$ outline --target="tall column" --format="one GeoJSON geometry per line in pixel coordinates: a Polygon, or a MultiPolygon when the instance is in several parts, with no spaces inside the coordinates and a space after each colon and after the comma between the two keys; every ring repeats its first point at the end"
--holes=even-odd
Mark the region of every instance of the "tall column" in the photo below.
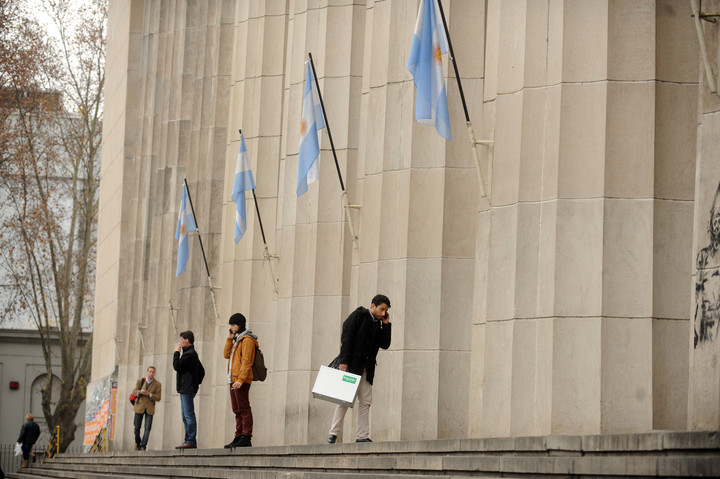
{"type": "MultiPolygon", "coordinates": [[[[687,243],[665,231],[686,224],[675,212],[687,207],[687,188],[665,198],[668,174],[664,163],[656,167],[656,137],[667,124],[657,125],[656,47],[658,22],[665,32],[686,23],[682,13],[651,2],[557,2],[542,4],[527,2],[488,2],[484,122],[495,128],[495,163],[491,209],[478,215],[476,296],[474,312],[472,374],[483,378],[471,387],[470,396],[482,399],[470,407],[470,435],[488,436],[635,432],[653,429],[654,393],[661,391],[652,381],[667,385],[669,377],[657,367],[682,351],[671,331],[685,319],[683,315],[656,317],[663,304],[652,293],[676,286],[679,277],[663,263],[656,265],[658,255],[687,253],[687,243]]],[[[670,387],[672,399],[662,403],[682,406],[682,373],[675,368],[680,387],[670,387]]],[[[663,423],[676,423],[678,415],[664,409],[663,423]]],[[[688,116],[683,118],[680,136],[688,132],[688,116]]]]}
{"type": "MultiPolygon", "coordinates": [[[[134,173],[137,162],[133,155],[134,143],[137,138],[136,117],[139,106],[137,92],[140,81],[140,58],[135,54],[141,43],[143,1],[136,0],[126,4],[111,2],[109,6],[103,139],[103,153],[100,192],[95,296],[92,371],[91,381],[95,381],[110,375],[119,364],[118,378],[124,383],[136,375],[140,365],[136,355],[137,347],[127,342],[129,336],[122,326],[132,304],[130,290],[118,286],[129,281],[131,266],[126,257],[134,241],[134,224],[132,210],[125,207],[134,197],[135,185],[138,180],[134,173]]],[[[130,420],[125,408],[118,408],[117,424],[122,424],[130,420]]],[[[123,442],[125,428],[117,428],[115,437],[118,442],[123,442]]]]}
{"type": "MultiPolygon", "coordinates": [[[[692,326],[689,339],[691,347],[688,416],[688,428],[692,430],[717,430],[720,425],[720,341],[718,333],[720,326],[720,162],[718,158],[720,143],[720,97],[715,93],[710,93],[702,60],[698,55],[700,85],[697,90],[700,98],[697,134],[697,165],[695,173],[695,195],[692,284],[694,292],[691,313],[692,326]]],[[[720,43],[720,33],[716,25],[702,21],[711,69],[716,73],[718,67],[716,53],[720,43]]],[[[703,11],[716,11],[720,6],[720,1],[703,2],[703,11]]]]}
{"type": "Polygon", "coordinates": [[[665,0],[657,2],[655,15],[656,35],[655,140],[654,209],[653,310],[653,430],[683,430],[687,428],[688,377],[689,373],[690,331],[692,298],[695,291],[691,278],[693,271],[692,254],[693,242],[691,237],[695,192],[695,177],[698,135],[697,121],[699,112],[698,94],[699,62],[697,36],[690,13],[690,2],[677,2],[665,0]]]}
{"type": "Polygon", "coordinates": [[[319,180],[301,197],[296,194],[301,112],[308,51],[313,54],[318,81],[340,166],[350,201],[354,202],[355,189],[348,177],[355,169],[358,141],[355,125],[359,114],[359,80],[362,63],[365,7],[349,3],[331,5],[298,2],[292,4],[288,39],[285,46],[286,66],[284,89],[286,99],[283,118],[279,184],[282,199],[279,205],[278,237],[280,241],[280,286],[276,316],[276,370],[279,374],[275,407],[283,416],[281,435],[285,444],[296,444],[325,439],[332,414],[332,405],[313,399],[310,392],[319,367],[330,362],[339,352],[340,325],[355,305],[348,305],[353,247],[343,210],[342,193],[326,128],[320,132],[319,180]]]}
{"type": "MultiPolygon", "coordinates": [[[[235,424],[232,420],[226,375],[228,361],[221,355],[228,333],[227,320],[232,313],[241,312],[248,320],[247,326],[259,337],[260,345],[272,374],[264,383],[255,382],[250,391],[251,405],[272,404],[278,394],[277,359],[281,350],[274,340],[277,334],[284,336],[276,321],[275,306],[279,262],[277,258],[265,260],[262,234],[252,193],[245,192],[247,229],[239,243],[235,244],[234,236],[236,204],[231,199],[240,140],[238,130],[242,129],[256,185],[256,195],[270,255],[278,255],[277,229],[279,158],[280,154],[284,97],[284,75],[285,69],[284,42],[288,34],[288,5],[284,2],[236,2],[233,35],[228,39],[233,49],[224,60],[232,69],[229,97],[229,112],[227,146],[225,155],[224,190],[219,201],[223,204],[221,257],[219,302],[220,316],[215,332],[213,356],[218,371],[213,388],[213,424],[216,431],[223,430],[222,434],[216,434],[216,446],[228,443],[235,434],[235,424]]],[[[254,428],[253,441],[257,444],[269,444],[281,433],[284,420],[276,414],[261,415],[259,407],[254,409],[261,427],[254,428]]]]}

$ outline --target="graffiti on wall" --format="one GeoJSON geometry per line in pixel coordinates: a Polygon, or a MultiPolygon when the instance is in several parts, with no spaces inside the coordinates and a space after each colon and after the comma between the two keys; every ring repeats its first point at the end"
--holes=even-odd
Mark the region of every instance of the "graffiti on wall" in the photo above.
{"type": "Polygon", "coordinates": [[[718,335],[718,326],[720,322],[720,183],[715,194],[710,212],[708,228],[709,244],[698,252],[696,264],[696,305],[694,323],[694,347],[697,348],[699,344],[714,341],[718,335]]]}

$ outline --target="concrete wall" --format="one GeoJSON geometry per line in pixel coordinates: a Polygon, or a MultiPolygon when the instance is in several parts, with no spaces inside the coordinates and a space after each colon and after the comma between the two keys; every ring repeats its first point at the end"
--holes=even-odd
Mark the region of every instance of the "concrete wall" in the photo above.
{"type": "MultiPolygon", "coordinates": [[[[687,1],[551,1],[547,2],[450,0],[443,1],[470,114],[478,138],[495,140],[491,200],[481,198],[454,74],[444,58],[453,140],[446,143],[432,128],[414,121],[415,88],[406,67],[418,6],[417,0],[136,1],[110,3],[106,105],[93,378],[109,374],[118,364],[121,398],[151,362],[166,390],[153,425],[149,448],[171,448],[183,439],[170,357],[179,331],[192,328],[207,374],[197,401],[200,447],[221,446],[233,432],[222,354],[228,315],[241,310],[259,339],[271,371],[267,382],[254,384],[250,393],[255,417],[254,445],[322,443],[328,428],[333,406],[310,397],[316,370],[337,355],[341,322],[351,310],[380,291],[392,299],[393,342],[389,351],[379,353],[370,432],[374,440],[432,439],[453,437],[615,433],[688,428],[693,238],[697,238],[697,148],[710,150],[720,135],[697,118],[708,97],[701,82],[697,40],[687,1]],[[362,208],[350,212],[359,238],[355,247],[343,213],[341,192],[326,132],[321,135],[320,180],[301,198],[295,194],[302,94],[307,52],[312,52],[348,198],[362,208]],[[248,230],[238,245],[233,242],[235,204],[230,200],[240,129],[244,132],[257,186],[256,191],[271,259],[267,259],[252,199],[248,193],[248,230]],[[189,183],[220,316],[216,318],[197,236],[191,233],[188,272],[174,277],[177,245],[173,238],[184,177],[189,183]]],[[[132,447],[131,409],[120,407],[117,448],[132,447]]],[[[344,437],[352,441],[353,417],[347,415],[344,437]]],[[[482,150],[482,169],[488,177],[488,150],[482,150]]]]}

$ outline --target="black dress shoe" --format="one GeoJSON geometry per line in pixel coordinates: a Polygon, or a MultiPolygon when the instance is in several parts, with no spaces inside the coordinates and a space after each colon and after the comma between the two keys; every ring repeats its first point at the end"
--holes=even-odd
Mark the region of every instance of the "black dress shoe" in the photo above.
{"type": "Polygon", "coordinates": [[[370,438],[367,438],[363,439],[356,439],[355,443],[367,443],[372,442],[370,438]]]}
{"type": "Polygon", "coordinates": [[[251,436],[243,436],[245,435],[241,436],[238,442],[235,447],[252,447],[251,440],[251,436]]]}
{"type": "Polygon", "coordinates": [[[193,449],[198,447],[194,444],[185,443],[179,446],[176,446],[176,449],[193,449]]]}

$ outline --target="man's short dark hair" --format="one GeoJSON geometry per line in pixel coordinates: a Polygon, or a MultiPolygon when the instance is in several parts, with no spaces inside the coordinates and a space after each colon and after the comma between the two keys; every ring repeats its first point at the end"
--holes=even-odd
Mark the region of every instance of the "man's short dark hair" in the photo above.
{"type": "Polygon", "coordinates": [[[239,326],[240,330],[240,331],[244,331],[246,328],[246,318],[240,313],[234,313],[234,314],[230,316],[229,321],[228,321],[230,325],[235,325],[239,326]]]}
{"type": "Polygon", "coordinates": [[[180,333],[179,336],[189,341],[191,345],[194,344],[194,335],[192,331],[188,330],[180,333]]]}
{"type": "Polygon", "coordinates": [[[147,370],[152,369],[156,371],[156,367],[151,365],[151,366],[148,367],[147,370]]]}
{"type": "Polygon", "coordinates": [[[374,296],[371,303],[372,305],[373,303],[376,307],[381,305],[382,304],[386,304],[389,309],[391,306],[390,299],[386,296],[381,294],[377,294],[379,295],[374,296]]]}

